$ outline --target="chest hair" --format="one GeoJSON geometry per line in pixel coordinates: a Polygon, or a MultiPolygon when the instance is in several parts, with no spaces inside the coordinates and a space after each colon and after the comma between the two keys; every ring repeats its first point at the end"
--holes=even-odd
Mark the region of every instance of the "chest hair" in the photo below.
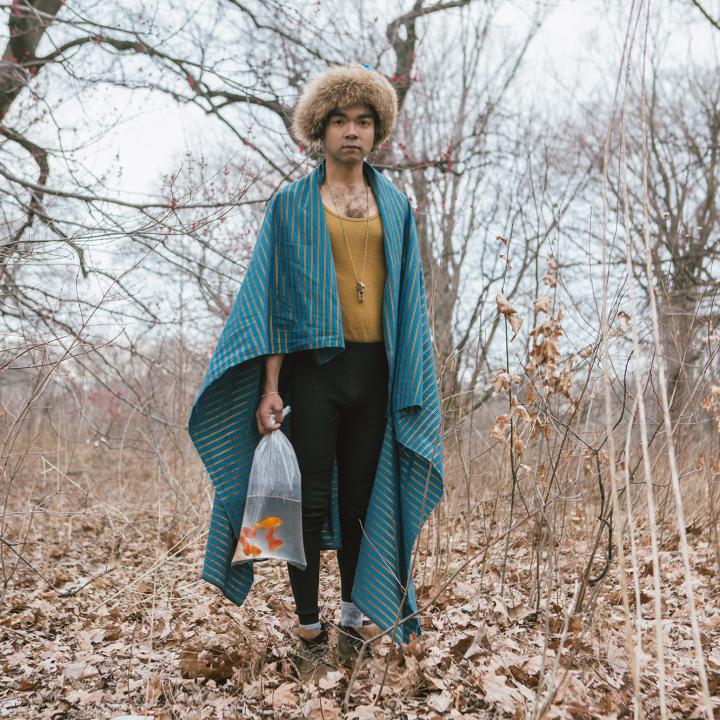
{"type": "Polygon", "coordinates": [[[325,183],[321,188],[325,204],[332,209],[340,214],[355,218],[363,218],[367,216],[372,216],[377,213],[377,206],[371,189],[367,188],[367,200],[364,186],[342,187],[334,187],[331,195],[329,189],[325,183]],[[368,210],[368,201],[369,203],[369,213],[368,210]],[[333,195],[335,202],[333,204],[333,195]]]}

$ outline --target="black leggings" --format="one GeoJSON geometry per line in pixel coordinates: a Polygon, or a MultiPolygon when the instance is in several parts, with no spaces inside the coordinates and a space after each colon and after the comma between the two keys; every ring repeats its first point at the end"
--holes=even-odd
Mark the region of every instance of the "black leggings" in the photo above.
{"type": "Polygon", "coordinates": [[[337,458],[339,500],[342,549],[336,551],[340,570],[342,599],[350,603],[362,534],[361,523],[365,518],[383,439],[386,421],[388,370],[384,342],[346,342],[344,350],[322,365],[315,364],[310,350],[294,353],[290,382],[292,386],[292,441],[301,472],[303,540],[307,565],[304,571],[288,563],[289,578],[300,624],[319,622],[318,596],[320,560],[320,533],[329,507],[333,461],[337,458]]]}

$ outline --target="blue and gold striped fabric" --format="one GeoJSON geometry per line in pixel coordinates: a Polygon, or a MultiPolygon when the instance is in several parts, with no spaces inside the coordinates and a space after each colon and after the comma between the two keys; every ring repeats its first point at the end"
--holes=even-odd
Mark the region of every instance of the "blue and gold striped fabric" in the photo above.
{"type": "MultiPolygon", "coordinates": [[[[223,329],[189,419],[189,433],[213,483],[215,491],[202,576],[238,606],[246,599],[253,582],[253,563],[230,566],[243,516],[248,478],[255,448],[260,438],[254,415],[259,401],[264,354],[285,354],[278,384],[285,405],[293,405],[288,377],[294,351],[311,349],[316,363],[324,363],[345,347],[332,251],[319,189],[325,174],[324,162],[307,175],[285,186],[270,200],[244,280],[223,329]]],[[[382,220],[387,272],[383,301],[383,333],[389,368],[387,423],[364,529],[352,597],[357,606],[384,630],[400,623],[391,635],[397,643],[407,643],[412,632],[421,633],[417,617],[404,619],[418,609],[409,565],[418,533],[443,494],[443,456],[440,403],[416,227],[408,198],[366,161],[363,168],[376,200],[382,220]]],[[[321,549],[333,549],[341,546],[336,464],[333,470],[331,503],[322,533],[321,549]]],[[[280,429],[292,438],[292,411],[280,429]]]]}

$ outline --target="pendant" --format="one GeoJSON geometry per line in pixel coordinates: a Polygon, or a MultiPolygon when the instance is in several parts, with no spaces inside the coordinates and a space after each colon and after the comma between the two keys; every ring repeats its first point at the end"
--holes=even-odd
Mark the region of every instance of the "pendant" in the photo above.
{"type": "Polygon", "coordinates": [[[358,300],[360,303],[364,302],[365,285],[362,281],[358,281],[356,286],[358,294],[358,300]]]}

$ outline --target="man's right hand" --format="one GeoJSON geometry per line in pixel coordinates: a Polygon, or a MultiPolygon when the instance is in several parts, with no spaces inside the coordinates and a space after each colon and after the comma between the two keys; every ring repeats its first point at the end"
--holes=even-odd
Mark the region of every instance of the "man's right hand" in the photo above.
{"type": "Polygon", "coordinates": [[[282,422],[283,404],[281,396],[277,393],[273,393],[261,398],[258,405],[256,413],[256,420],[259,433],[265,435],[280,428],[282,422]],[[270,414],[274,414],[276,422],[273,424],[270,414]]]}

